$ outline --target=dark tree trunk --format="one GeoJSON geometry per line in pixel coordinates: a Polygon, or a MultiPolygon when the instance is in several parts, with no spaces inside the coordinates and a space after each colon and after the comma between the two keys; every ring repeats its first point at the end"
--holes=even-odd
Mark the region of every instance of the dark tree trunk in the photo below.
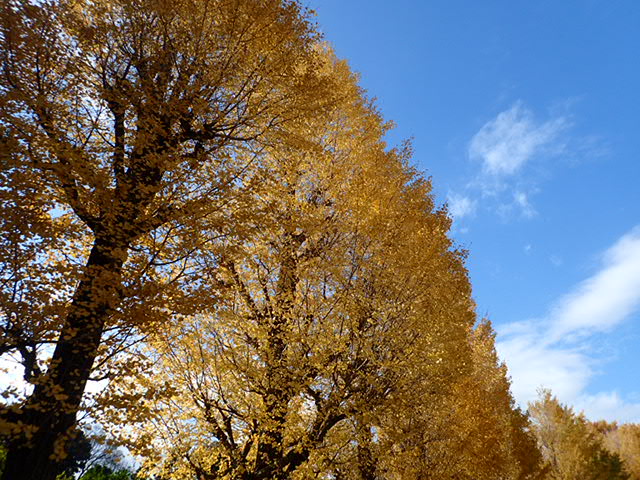
{"type": "Polygon", "coordinates": [[[68,313],[47,372],[38,383],[20,411],[9,420],[22,422],[21,432],[33,431],[31,438],[26,441],[23,434],[9,444],[6,462],[2,480],[54,480],[62,466],[54,459],[57,452],[66,450],[68,440],[75,426],[77,413],[100,343],[106,321],[121,297],[122,267],[127,255],[128,242],[117,242],[112,238],[98,236],[95,241],[86,265],[85,275],[77,287],[68,313]]]}
{"type": "Polygon", "coordinates": [[[379,477],[376,476],[377,464],[375,457],[372,450],[372,446],[373,440],[370,426],[362,423],[358,419],[357,432],[357,466],[360,477],[363,480],[375,480],[379,477]]]}

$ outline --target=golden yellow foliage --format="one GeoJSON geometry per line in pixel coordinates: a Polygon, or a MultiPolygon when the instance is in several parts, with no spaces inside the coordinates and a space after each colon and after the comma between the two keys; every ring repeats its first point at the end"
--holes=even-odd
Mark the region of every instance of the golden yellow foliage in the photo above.
{"type": "Polygon", "coordinates": [[[0,354],[17,355],[30,389],[24,396],[10,389],[0,411],[1,441],[9,447],[3,479],[53,480],[66,454],[80,411],[103,421],[112,434],[145,458],[144,472],[168,479],[379,479],[534,480],[544,474],[527,417],[513,404],[505,367],[497,360],[491,324],[477,322],[464,255],[447,236],[451,223],[445,208],[435,207],[430,182],[409,166],[411,146],[389,149],[382,138],[390,127],[358,86],[355,74],[322,43],[306,9],[293,0],[6,0],[0,9],[0,226],[2,233],[0,256],[0,354]],[[85,394],[88,381],[103,379],[109,383],[98,395],[85,394]]]}
{"type": "Polygon", "coordinates": [[[602,436],[585,418],[583,414],[575,414],[571,408],[563,405],[547,390],[542,390],[538,401],[529,404],[529,410],[534,432],[544,458],[548,464],[548,478],[552,480],[604,480],[627,479],[628,477],[617,454],[609,452],[605,447],[602,436]]]}
{"type": "MultiPolygon", "coordinates": [[[[435,211],[427,182],[406,166],[405,152],[386,150],[381,138],[386,128],[370,105],[363,101],[354,79],[344,65],[334,61],[335,73],[346,87],[343,104],[328,118],[300,125],[307,141],[265,148],[263,162],[269,163],[252,202],[265,208],[265,217],[254,229],[213,242],[201,256],[212,272],[207,284],[218,292],[216,302],[206,314],[175,317],[172,327],[153,334],[150,356],[158,360],[148,373],[119,385],[124,398],[150,397],[142,407],[148,414],[131,440],[132,449],[149,456],[149,472],[177,478],[286,478],[331,472],[350,446],[343,441],[355,424],[360,435],[372,439],[371,426],[379,410],[391,408],[394,395],[408,387],[417,371],[440,370],[474,320],[469,284],[460,253],[454,251],[446,235],[450,222],[444,211],[435,211]],[[171,386],[156,397],[157,385],[171,386]]],[[[131,405],[123,412],[129,424],[141,416],[131,405]]]]}
{"type": "Polygon", "coordinates": [[[506,367],[498,361],[494,345],[494,334],[489,323],[483,321],[473,330],[469,328],[462,342],[452,345],[458,356],[450,359],[449,374],[443,378],[416,378],[400,408],[391,409],[383,431],[386,438],[388,452],[382,460],[393,479],[433,478],[438,479],[538,479],[544,474],[540,457],[526,417],[515,405],[509,391],[506,367]]]}
{"type": "Polygon", "coordinates": [[[225,235],[259,220],[244,199],[264,148],[290,141],[289,126],[308,117],[320,117],[330,110],[341,89],[324,69],[316,34],[303,8],[296,1],[254,0],[165,1],[161,0],[10,0],[2,3],[0,14],[0,104],[3,178],[9,182],[3,192],[3,211],[11,210],[2,225],[4,232],[17,232],[3,252],[3,351],[21,354],[26,377],[35,387],[25,400],[3,409],[2,424],[27,426],[24,431],[35,432],[29,439],[12,434],[4,478],[55,478],[57,451],[64,451],[62,437],[72,428],[94,363],[107,378],[121,373],[109,359],[158,325],[171,309],[196,309],[190,300],[198,296],[197,266],[187,261],[192,251],[202,248],[200,232],[225,235]],[[28,311],[15,316],[20,300],[12,288],[31,296],[28,311]]]}
{"type": "Polygon", "coordinates": [[[615,423],[610,424],[606,422],[594,422],[594,427],[603,437],[603,443],[606,449],[612,453],[618,455],[623,462],[625,471],[629,474],[631,480],[640,480],[640,426],[636,424],[625,424],[619,425],[615,423]]]}

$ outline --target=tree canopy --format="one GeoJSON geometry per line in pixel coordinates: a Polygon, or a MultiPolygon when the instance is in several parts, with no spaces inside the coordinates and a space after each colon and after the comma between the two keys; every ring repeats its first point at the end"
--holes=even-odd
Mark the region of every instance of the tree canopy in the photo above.
{"type": "MultiPolygon", "coordinates": [[[[511,397],[506,367],[497,357],[491,323],[477,318],[463,251],[449,237],[451,221],[445,206],[436,206],[430,180],[411,166],[411,145],[388,147],[384,138],[390,127],[359,85],[355,73],[324,44],[308,10],[291,0],[6,0],[0,9],[0,356],[17,360],[24,389],[8,385],[0,411],[0,435],[4,454],[2,479],[52,480],[88,459],[80,449],[86,424],[100,423],[113,440],[140,457],[143,475],[160,479],[465,479],[622,478],[636,473],[637,431],[632,426],[597,428],[547,396],[530,408],[532,422],[511,397]]],[[[133,474],[93,462],[82,478],[130,478],[133,474]]]]}

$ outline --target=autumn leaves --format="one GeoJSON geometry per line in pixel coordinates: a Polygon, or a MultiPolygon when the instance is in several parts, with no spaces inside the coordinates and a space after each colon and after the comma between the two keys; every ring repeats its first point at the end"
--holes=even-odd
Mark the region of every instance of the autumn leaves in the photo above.
{"type": "Polygon", "coordinates": [[[100,421],[119,441],[144,458],[143,470],[159,478],[240,479],[339,478],[345,479],[402,478],[538,478],[542,464],[525,416],[513,406],[505,370],[495,355],[490,325],[478,326],[463,257],[446,235],[451,223],[445,210],[434,207],[429,183],[409,166],[409,149],[388,149],[383,139],[388,127],[357,85],[355,75],[321,43],[307,13],[297,2],[269,0],[186,0],[38,1],[19,0],[3,3],[0,96],[2,156],[2,352],[18,356],[30,387],[24,395],[12,390],[0,416],[8,454],[3,479],[54,479],[81,412],[88,421],[100,421]],[[87,385],[93,380],[109,381],[97,394],[87,395],[87,385]]]}

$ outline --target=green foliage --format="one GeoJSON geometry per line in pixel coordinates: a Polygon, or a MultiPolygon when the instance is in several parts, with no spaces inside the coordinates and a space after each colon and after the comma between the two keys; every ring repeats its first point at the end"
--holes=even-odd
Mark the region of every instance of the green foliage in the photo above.
{"type": "Polygon", "coordinates": [[[133,480],[137,478],[135,474],[125,469],[113,470],[106,466],[98,465],[90,468],[85,474],[81,476],[79,480],[133,480]]]}
{"type": "Polygon", "coordinates": [[[0,476],[1,476],[4,470],[4,468],[6,460],[7,452],[7,448],[2,444],[0,444],[0,476]]]}

